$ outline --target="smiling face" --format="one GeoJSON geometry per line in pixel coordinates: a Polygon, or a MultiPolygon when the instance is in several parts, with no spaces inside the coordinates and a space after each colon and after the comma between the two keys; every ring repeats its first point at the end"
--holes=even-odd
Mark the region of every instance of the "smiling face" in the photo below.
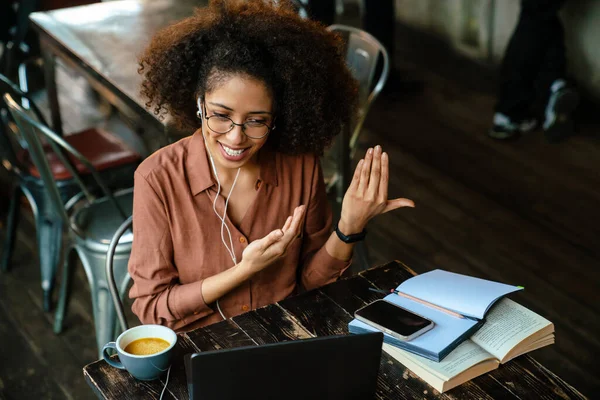
{"type": "Polygon", "coordinates": [[[242,126],[235,125],[230,131],[224,134],[219,134],[208,127],[207,118],[211,118],[211,127],[213,122],[227,117],[237,124],[260,122],[272,127],[274,118],[273,111],[273,100],[271,92],[263,82],[248,76],[235,74],[223,79],[209,92],[204,95],[202,128],[206,141],[206,145],[219,169],[237,169],[247,164],[256,162],[256,154],[266,142],[269,134],[259,139],[252,139],[243,132],[242,126]]]}

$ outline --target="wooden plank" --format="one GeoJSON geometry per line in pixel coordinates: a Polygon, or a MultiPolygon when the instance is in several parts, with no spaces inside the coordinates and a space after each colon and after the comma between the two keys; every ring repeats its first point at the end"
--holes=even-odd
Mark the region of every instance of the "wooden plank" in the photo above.
{"type": "Polygon", "coordinates": [[[385,290],[394,289],[402,282],[416,275],[411,269],[400,261],[395,260],[381,266],[363,271],[359,275],[378,288],[385,290]]]}
{"type": "Polygon", "coordinates": [[[522,356],[500,366],[497,370],[492,371],[490,374],[493,378],[507,387],[514,395],[524,399],[532,398],[539,399],[585,399],[586,397],[540,364],[528,356],[522,356]]]}
{"type": "Polygon", "coordinates": [[[40,303],[35,303],[31,297],[22,292],[31,290],[22,282],[17,280],[15,276],[8,274],[0,279],[0,292],[4,294],[0,298],[0,305],[6,310],[10,310],[10,317],[14,321],[25,340],[30,343],[37,356],[41,360],[43,365],[50,366],[61,365],[60,369],[49,367],[45,373],[59,385],[64,388],[67,393],[81,393],[81,398],[85,398],[84,393],[88,392],[88,398],[93,398],[83,379],[73,379],[74,376],[80,377],[82,361],[81,353],[85,353],[86,347],[71,347],[63,338],[52,333],[51,316],[42,310],[41,290],[37,291],[35,298],[40,303]]]}
{"type": "Polygon", "coordinates": [[[341,280],[320,288],[320,291],[353,316],[356,310],[368,303],[384,297],[386,295],[368,290],[371,289],[377,289],[374,285],[370,284],[366,279],[356,277],[341,280]]]}
{"type": "Polygon", "coordinates": [[[238,326],[230,320],[226,320],[192,331],[186,333],[186,335],[196,347],[200,351],[206,351],[256,345],[257,343],[251,338],[238,326]]]}
{"type": "Polygon", "coordinates": [[[254,310],[232,318],[233,322],[241,329],[255,342],[260,345],[264,344],[309,338],[313,336],[300,325],[278,305],[270,305],[265,307],[254,310]]]}
{"type": "Polygon", "coordinates": [[[318,290],[314,290],[286,299],[277,303],[284,309],[312,335],[317,336],[339,335],[348,334],[348,329],[347,324],[352,320],[352,316],[335,303],[335,302],[318,290]]]}
{"type": "Polygon", "coordinates": [[[54,380],[53,374],[48,372],[56,369],[57,365],[51,365],[39,354],[40,350],[39,344],[29,336],[18,321],[12,317],[12,312],[4,303],[0,301],[0,340],[1,344],[0,349],[0,387],[7,398],[20,399],[30,398],[34,399],[51,398],[62,398],[73,399],[62,385],[54,380]]]}
{"type": "MultiPolygon", "coordinates": [[[[141,381],[133,378],[127,371],[112,367],[103,360],[99,360],[84,367],[83,371],[85,379],[99,398],[112,399],[136,399],[145,398],[158,399],[164,387],[166,375],[157,380],[151,381],[141,381]]],[[[188,397],[187,386],[183,357],[186,353],[193,353],[199,351],[185,335],[179,335],[177,344],[174,349],[173,362],[164,398],[171,399],[184,399],[188,397]]]]}

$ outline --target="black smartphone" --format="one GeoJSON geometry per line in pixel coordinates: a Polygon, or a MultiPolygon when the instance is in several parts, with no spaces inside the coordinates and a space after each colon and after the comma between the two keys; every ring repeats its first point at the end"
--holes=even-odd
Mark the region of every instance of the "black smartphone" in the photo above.
{"type": "Polygon", "coordinates": [[[361,308],[355,312],[355,318],[380,330],[396,338],[406,341],[413,339],[426,332],[434,327],[434,322],[422,316],[412,312],[385,300],[381,299],[361,308]]]}

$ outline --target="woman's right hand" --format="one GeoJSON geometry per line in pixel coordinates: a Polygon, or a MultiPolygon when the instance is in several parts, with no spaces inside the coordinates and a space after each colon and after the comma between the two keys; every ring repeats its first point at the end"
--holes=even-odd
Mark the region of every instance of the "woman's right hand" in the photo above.
{"type": "Polygon", "coordinates": [[[242,256],[241,264],[246,271],[251,275],[262,270],[281,258],[285,256],[287,248],[300,233],[302,222],[305,212],[306,206],[303,205],[295,208],[293,215],[288,217],[282,229],[278,229],[273,231],[263,238],[254,241],[243,251],[242,256]]]}

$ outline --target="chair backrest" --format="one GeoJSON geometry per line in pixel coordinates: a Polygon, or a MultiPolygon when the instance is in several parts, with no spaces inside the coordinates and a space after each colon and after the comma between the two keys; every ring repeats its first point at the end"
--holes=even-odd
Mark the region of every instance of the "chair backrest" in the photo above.
{"type": "Polygon", "coordinates": [[[42,114],[34,102],[11,81],[5,76],[0,73],[0,159],[6,168],[16,173],[21,176],[28,175],[28,167],[19,156],[19,153],[27,149],[27,144],[17,128],[15,123],[8,110],[8,107],[1,96],[5,94],[10,94],[10,96],[20,104],[27,104],[29,115],[42,124],[47,125],[42,114]]]}
{"type": "Polygon", "coordinates": [[[93,192],[86,185],[69,157],[74,157],[87,168],[103,195],[107,197],[125,220],[127,216],[88,159],[52,130],[36,121],[8,94],[4,94],[2,98],[15,121],[21,134],[26,141],[30,156],[40,175],[48,194],[54,210],[67,226],[71,227],[77,234],[82,234],[76,225],[70,223],[69,217],[58,187],[54,179],[43,144],[44,141],[48,143],[57,157],[69,172],[89,202],[94,200],[93,192]]]}
{"type": "Polygon", "coordinates": [[[306,0],[292,0],[292,4],[296,9],[300,17],[304,19],[308,19],[309,18],[309,14],[306,3],[306,0]]]}
{"type": "Polygon", "coordinates": [[[113,236],[109,245],[109,248],[107,252],[106,263],[106,274],[110,292],[117,314],[118,319],[121,326],[122,331],[126,331],[129,327],[124,313],[124,309],[121,300],[121,295],[130,279],[129,274],[126,277],[122,283],[122,287],[118,288],[115,280],[113,268],[114,262],[114,255],[118,244],[123,234],[131,229],[133,220],[131,215],[127,220],[122,223],[113,236]]]}
{"type": "Polygon", "coordinates": [[[340,33],[346,40],[346,64],[359,84],[359,114],[353,130],[350,142],[350,147],[354,148],[356,143],[357,137],[371,104],[376,98],[383,88],[388,77],[389,73],[390,65],[388,52],[382,44],[374,37],[370,34],[360,29],[344,25],[335,24],[328,27],[329,31],[340,33]],[[380,72],[375,85],[373,85],[378,66],[379,59],[381,64],[380,72]]]}

